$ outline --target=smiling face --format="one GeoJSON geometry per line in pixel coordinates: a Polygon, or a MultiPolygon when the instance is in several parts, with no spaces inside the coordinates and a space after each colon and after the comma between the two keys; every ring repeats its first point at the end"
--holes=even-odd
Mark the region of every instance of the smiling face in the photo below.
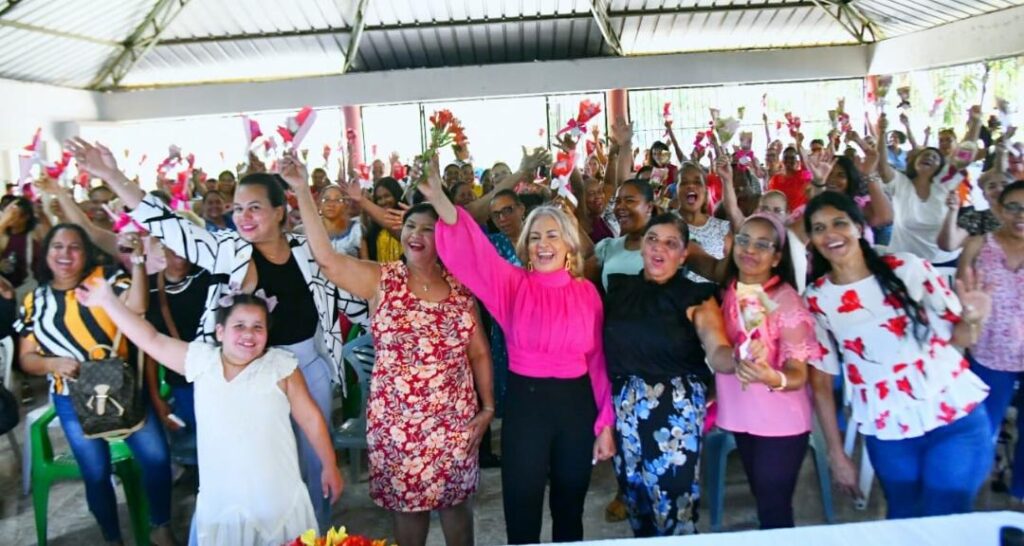
{"type": "Polygon", "coordinates": [[[1006,195],[1001,205],[1001,214],[1004,225],[1004,229],[1011,235],[1019,239],[1024,239],[1024,190],[1013,190],[1006,195]]]}
{"type": "Polygon", "coordinates": [[[565,267],[568,254],[571,250],[569,242],[565,238],[558,221],[548,214],[538,216],[534,219],[527,235],[527,251],[529,262],[537,272],[554,272],[565,267]]]}
{"type": "Polygon", "coordinates": [[[680,172],[677,194],[679,202],[679,209],[683,212],[694,213],[699,212],[702,208],[706,199],[706,187],[701,173],[696,168],[690,167],[686,167],[680,172]]]}
{"type": "Polygon", "coordinates": [[[473,190],[473,186],[469,183],[461,183],[456,186],[456,190],[453,199],[454,204],[464,207],[475,200],[476,196],[473,190]]]}
{"type": "Polygon", "coordinates": [[[825,182],[827,190],[834,191],[841,193],[845,193],[849,185],[849,181],[847,176],[847,172],[837,162],[831,169],[827,177],[825,182]]]}
{"type": "Polygon", "coordinates": [[[203,202],[203,214],[206,219],[215,219],[219,221],[223,216],[225,211],[225,203],[223,198],[219,193],[213,192],[208,192],[203,202]]]}
{"type": "Polygon", "coordinates": [[[585,189],[585,200],[588,212],[591,216],[596,217],[602,215],[607,205],[607,197],[604,190],[604,184],[599,180],[593,179],[587,185],[585,189]]]}
{"type": "Polygon", "coordinates": [[[270,202],[265,188],[255,184],[247,184],[239,187],[234,196],[234,202],[232,210],[232,217],[240,236],[245,240],[251,243],[258,243],[270,241],[281,235],[281,223],[285,216],[285,206],[273,207],[270,202]]]}
{"type": "Polygon", "coordinates": [[[1006,177],[1002,173],[994,172],[985,172],[979,179],[979,184],[983,191],[984,196],[990,205],[994,206],[998,204],[999,197],[1008,182],[1006,177]]]}
{"type": "Polygon", "coordinates": [[[780,262],[782,258],[781,250],[774,227],[768,222],[763,219],[753,219],[744,223],[734,239],[733,258],[740,274],[740,281],[749,284],[762,283],[771,278],[772,271],[780,262]]]}
{"type": "Polygon", "coordinates": [[[940,131],[938,140],[940,145],[938,147],[943,156],[949,157],[952,153],[956,142],[956,133],[949,129],[940,131]]]}
{"type": "Polygon", "coordinates": [[[82,240],[78,233],[71,229],[61,229],[51,238],[46,255],[47,265],[52,272],[55,285],[61,286],[74,285],[79,282],[84,271],[86,260],[86,242],[82,240]]]}
{"type": "Polygon", "coordinates": [[[652,205],[641,192],[632,184],[623,184],[617,191],[614,204],[613,212],[620,226],[622,235],[636,234],[642,232],[650,219],[652,209],[652,205]]]}
{"type": "Polygon", "coordinates": [[[934,149],[926,149],[918,154],[914,161],[914,166],[918,176],[928,178],[933,177],[937,171],[942,160],[939,154],[934,149]]]}
{"type": "Polygon", "coordinates": [[[380,207],[387,209],[396,208],[397,206],[397,201],[394,195],[383,185],[378,185],[374,190],[373,195],[374,203],[380,207]]]}
{"type": "Polygon", "coordinates": [[[640,252],[644,262],[644,273],[646,277],[658,283],[662,283],[675,276],[686,260],[686,242],[682,233],[674,224],[656,224],[648,229],[644,236],[640,252]]]}
{"type": "Polygon", "coordinates": [[[810,242],[823,257],[834,265],[846,263],[858,259],[863,260],[863,255],[859,243],[861,229],[845,212],[830,206],[826,206],[814,212],[811,218],[811,225],[810,242]]]}
{"type": "Polygon", "coordinates": [[[246,365],[265,353],[268,337],[267,315],[265,309],[257,305],[242,304],[235,306],[223,324],[217,324],[215,328],[216,339],[222,344],[222,355],[227,362],[234,365],[246,365]]]}
{"type": "Polygon", "coordinates": [[[458,165],[450,164],[445,167],[443,177],[445,186],[450,187],[459,181],[461,175],[461,171],[458,165]]]}
{"type": "Polygon", "coordinates": [[[432,263],[437,260],[437,253],[435,245],[434,233],[437,220],[434,216],[428,213],[410,214],[403,224],[401,235],[401,243],[405,257],[411,262],[423,264],[432,263]]]}
{"type": "Polygon", "coordinates": [[[311,175],[312,181],[312,185],[315,191],[318,192],[324,188],[329,182],[327,175],[325,170],[321,168],[317,168],[313,170],[311,175]]]}
{"type": "Polygon", "coordinates": [[[787,173],[795,172],[797,168],[797,153],[795,149],[791,148],[786,148],[782,155],[782,163],[787,173]]]}

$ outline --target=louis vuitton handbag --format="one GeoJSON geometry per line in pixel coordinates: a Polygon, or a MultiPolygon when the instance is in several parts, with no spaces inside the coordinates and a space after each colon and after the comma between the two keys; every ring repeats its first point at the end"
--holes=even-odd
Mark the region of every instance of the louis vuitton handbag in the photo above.
{"type": "Polygon", "coordinates": [[[106,358],[92,359],[82,363],[77,380],[69,383],[72,402],[86,438],[122,438],[128,436],[143,426],[146,416],[143,387],[143,353],[137,350],[137,364],[134,366],[119,357],[114,347],[120,346],[121,332],[117,332],[112,346],[98,345],[89,352],[90,359],[98,354],[106,354],[106,358]]]}

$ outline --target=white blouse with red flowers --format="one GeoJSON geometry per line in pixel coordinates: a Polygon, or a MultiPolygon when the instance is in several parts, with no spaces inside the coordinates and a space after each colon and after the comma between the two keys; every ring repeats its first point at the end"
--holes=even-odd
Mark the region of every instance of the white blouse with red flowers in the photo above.
{"type": "Polygon", "coordinates": [[[924,343],[915,338],[913,324],[891,295],[886,297],[874,275],[850,284],[838,285],[823,277],[808,286],[805,295],[808,308],[816,318],[816,329],[823,356],[812,364],[829,374],[845,373],[846,400],[852,405],[852,418],[861,433],[887,440],[914,438],[966,415],[987,396],[988,387],[970,371],[968,362],[951,343],[954,325],[960,321],[961,304],[944,279],[934,271],[929,263],[911,254],[898,253],[882,257],[907,287],[910,297],[921,304],[927,315],[928,325],[924,343]]]}

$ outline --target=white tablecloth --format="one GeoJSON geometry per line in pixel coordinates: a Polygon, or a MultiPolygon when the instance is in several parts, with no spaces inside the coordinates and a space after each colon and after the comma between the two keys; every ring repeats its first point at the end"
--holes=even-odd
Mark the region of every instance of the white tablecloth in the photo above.
{"type": "Polygon", "coordinates": [[[876,521],[834,525],[808,526],[790,529],[721,533],[682,537],[639,539],[621,539],[579,542],[578,545],[607,546],[613,544],[617,546],[860,546],[999,546],[1000,527],[1007,525],[1024,528],[1024,514],[1010,511],[995,512],[977,512],[969,514],[913,519],[876,521]]]}

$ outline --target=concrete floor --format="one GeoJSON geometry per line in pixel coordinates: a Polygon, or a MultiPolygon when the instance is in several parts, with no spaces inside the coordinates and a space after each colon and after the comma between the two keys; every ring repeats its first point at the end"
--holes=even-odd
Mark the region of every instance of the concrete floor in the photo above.
{"type": "MultiPolygon", "coordinates": [[[[20,467],[5,438],[0,443],[0,545],[30,545],[36,543],[31,497],[22,496],[20,489],[20,467]]],[[[82,482],[63,482],[52,487],[49,508],[49,545],[103,544],[102,537],[86,506],[82,482]]],[[[355,484],[348,478],[347,488],[333,512],[333,521],[355,532],[373,537],[388,537],[391,523],[386,513],[368,499],[364,460],[362,479],[355,484]]],[[[586,506],[584,527],[587,539],[612,539],[632,536],[627,522],[609,523],[604,520],[604,507],[615,494],[616,486],[610,464],[603,464],[595,468],[586,506]]],[[[502,510],[500,471],[496,469],[483,470],[480,487],[475,500],[477,543],[481,545],[504,544],[505,530],[502,510]]],[[[755,508],[738,457],[735,453],[730,457],[727,474],[724,525],[726,531],[754,529],[757,524],[755,508]]],[[[794,501],[797,525],[815,525],[824,523],[820,493],[817,485],[813,461],[808,457],[803,467],[794,501]]],[[[835,512],[838,523],[879,519],[884,518],[884,502],[877,482],[866,510],[855,510],[850,499],[835,495],[835,512]]],[[[183,541],[186,536],[195,498],[191,486],[184,479],[174,486],[173,532],[183,541]]],[[[1007,495],[991,493],[986,485],[979,497],[978,510],[998,510],[1011,508],[1007,495]]],[[[434,518],[427,544],[444,545],[439,522],[434,518]]],[[[132,544],[127,527],[127,512],[119,491],[122,527],[127,544],[132,544]]],[[[700,510],[700,532],[709,532],[709,516],[706,506],[700,510]]],[[[550,524],[546,520],[541,540],[550,541],[550,524]]],[[[54,431],[55,447],[64,445],[59,431],[54,431]]],[[[19,441],[24,441],[23,432],[19,430],[19,441]]]]}

